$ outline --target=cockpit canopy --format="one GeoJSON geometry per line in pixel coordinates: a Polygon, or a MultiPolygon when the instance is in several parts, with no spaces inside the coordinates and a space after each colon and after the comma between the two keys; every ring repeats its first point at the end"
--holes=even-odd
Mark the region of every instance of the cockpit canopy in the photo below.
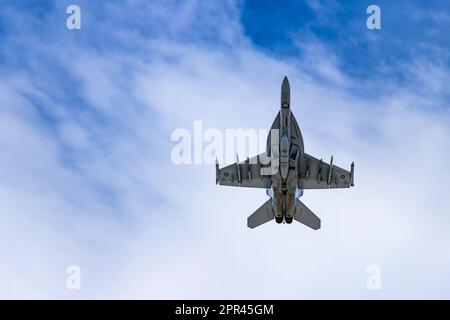
{"type": "Polygon", "coordinates": [[[292,144],[290,152],[290,159],[292,160],[296,160],[298,155],[298,146],[294,144],[292,144]]]}

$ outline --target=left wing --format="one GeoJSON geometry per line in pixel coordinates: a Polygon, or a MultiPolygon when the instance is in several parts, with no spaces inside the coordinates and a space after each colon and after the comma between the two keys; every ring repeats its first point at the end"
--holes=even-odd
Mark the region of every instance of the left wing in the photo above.
{"type": "Polygon", "coordinates": [[[302,168],[298,183],[299,188],[304,189],[318,189],[341,188],[348,188],[353,185],[354,177],[354,164],[351,165],[351,171],[348,171],[337,166],[333,165],[333,157],[331,157],[330,163],[326,163],[311,156],[305,153],[304,154],[303,166],[302,168]]]}
{"type": "Polygon", "coordinates": [[[231,186],[235,186],[257,188],[270,188],[272,180],[270,175],[262,175],[261,169],[265,167],[260,161],[260,157],[265,156],[265,152],[243,162],[237,162],[220,169],[219,168],[218,164],[216,164],[216,184],[231,186]]]}

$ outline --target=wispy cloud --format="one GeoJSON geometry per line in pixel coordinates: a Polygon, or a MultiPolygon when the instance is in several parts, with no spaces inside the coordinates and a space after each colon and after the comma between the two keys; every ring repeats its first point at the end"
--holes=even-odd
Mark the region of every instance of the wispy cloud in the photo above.
{"type": "Polygon", "coordinates": [[[246,35],[239,18],[239,8],[232,2],[217,4],[189,1],[182,3],[151,4],[130,0],[126,5],[81,3],[84,20],[81,31],[64,30],[65,6],[50,6],[43,16],[10,8],[4,16],[9,21],[1,51],[7,58],[1,67],[5,76],[0,82],[0,219],[0,296],[9,297],[238,298],[372,298],[449,297],[447,269],[450,257],[445,248],[450,203],[446,200],[447,162],[450,139],[448,104],[448,68],[442,63],[420,59],[404,61],[400,69],[405,81],[378,76],[371,79],[354,78],[347,73],[340,55],[333,54],[333,46],[316,35],[304,40],[298,48],[304,58],[274,56],[260,51],[246,35]],[[191,129],[194,120],[202,120],[205,126],[219,128],[268,128],[277,111],[281,78],[287,73],[292,85],[293,110],[303,130],[306,152],[325,158],[332,153],[340,166],[356,160],[356,188],[349,190],[305,193],[304,200],[323,220],[323,229],[315,233],[299,225],[268,224],[256,230],[246,230],[245,220],[266,198],[262,191],[215,187],[213,166],[176,166],[170,162],[170,132],[179,127],[191,129]],[[365,269],[369,264],[378,264],[382,271],[383,290],[375,292],[367,290],[365,269]],[[77,292],[66,290],[66,266],[77,263],[82,269],[82,289],[77,292]],[[14,18],[27,19],[32,16],[32,28],[20,29],[14,18]],[[109,16],[109,20],[96,20],[97,16],[109,16]],[[166,12],[177,12],[176,20],[166,12]]]}

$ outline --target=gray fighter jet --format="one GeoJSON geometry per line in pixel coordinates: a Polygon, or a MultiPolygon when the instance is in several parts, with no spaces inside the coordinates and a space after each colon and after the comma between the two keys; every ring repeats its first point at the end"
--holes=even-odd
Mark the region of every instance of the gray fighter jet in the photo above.
{"type": "Polygon", "coordinates": [[[248,228],[254,228],[273,219],[278,223],[291,223],[295,220],[315,230],[320,229],[321,221],[308,207],[299,200],[305,189],[320,189],[347,188],[354,185],[354,162],[349,172],[333,164],[333,157],[331,156],[330,163],[326,163],[304,152],[304,145],[300,129],[296,120],[290,109],[290,88],[288,78],[284,77],[281,89],[281,108],[272,125],[267,141],[267,151],[243,162],[238,162],[220,169],[216,161],[216,184],[231,186],[258,188],[265,188],[269,199],[248,218],[247,222],[248,228]]]}

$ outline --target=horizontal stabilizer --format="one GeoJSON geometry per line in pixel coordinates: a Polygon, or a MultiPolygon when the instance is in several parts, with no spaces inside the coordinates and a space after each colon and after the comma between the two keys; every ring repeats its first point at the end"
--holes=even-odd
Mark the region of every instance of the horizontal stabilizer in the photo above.
{"type": "Polygon", "coordinates": [[[320,228],[321,224],[321,220],[304,204],[300,201],[301,200],[296,199],[296,206],[294,215],[294,219],[299,222],[315,230],[321,229],[320,228]]]}
{"type": "Polygon", "coordinates": [[[269,221],[275,218],[274,217],[272,206],[272,199],[269,199],[251,215],[248,217],[247,222],[247,226],[252,229],[269,221]]]}

